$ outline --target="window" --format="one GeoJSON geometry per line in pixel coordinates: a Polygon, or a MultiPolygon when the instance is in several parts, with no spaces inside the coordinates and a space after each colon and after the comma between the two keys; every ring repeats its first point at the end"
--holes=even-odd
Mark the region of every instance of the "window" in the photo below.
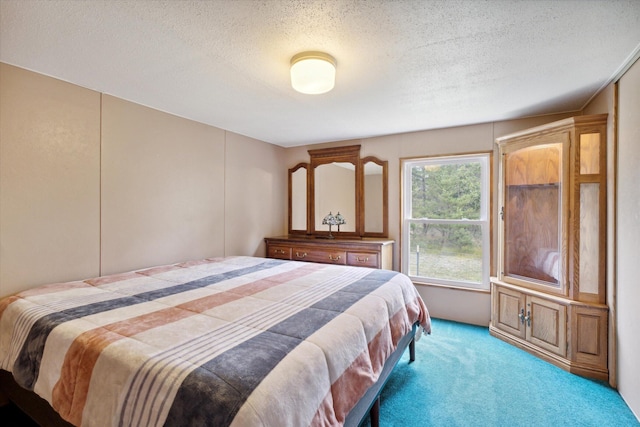
{"type": "Polygon", "coordinates": [[[415,281],[470,288],[489,289],[490,231],[489,214],[490,154],[437,157],[402,160],[402,178],[402,271],[415,281]]]}

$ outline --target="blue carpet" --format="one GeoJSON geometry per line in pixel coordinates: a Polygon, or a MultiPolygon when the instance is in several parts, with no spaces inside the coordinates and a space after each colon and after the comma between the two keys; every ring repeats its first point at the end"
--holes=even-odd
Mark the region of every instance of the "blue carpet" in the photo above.
{"type": "Polygon", "coordinates": [[[490,335],[486,328],[437,319],[433,319],[432,335],[423,337],[416,344],[416,361],[409,364],[407,355],[398,363],[381,395],[380,425],[385,427],[394,426],[585,426],[640,426],[638,421],[617,392],[605,383],[576,376],[539,359],[490,335]]]}

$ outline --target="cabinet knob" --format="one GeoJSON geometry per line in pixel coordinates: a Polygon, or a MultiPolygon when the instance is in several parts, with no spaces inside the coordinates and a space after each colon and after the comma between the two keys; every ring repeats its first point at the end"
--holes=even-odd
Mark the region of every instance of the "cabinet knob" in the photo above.
{"type": "Polygon", "coordinates": [[[367,257],[356,257],[356,260],[359,262],[365,263],[368,262],[369,258],[367,257]]]}
{"type": "Polygon", "coordinates": [[[525,320],[524,309],[521,309],[520,314],[519,312],[518,316],[521,322],[521,324],[524,324],[525,320]]]}
{"type": "Polygon", "coordinates": [[[332,261],[337,261],[341,259],[341,257],[342,256],[338,255],[334,258],[332,254],[329,254],[329,259],[332,261]]]}
{"type": "Polygon", "coordinates": [[[307,253],[305,252],[301,254],[300,253],[296,251],[296,257],[299,258],[305,258],[307,255],[307,253]]]}

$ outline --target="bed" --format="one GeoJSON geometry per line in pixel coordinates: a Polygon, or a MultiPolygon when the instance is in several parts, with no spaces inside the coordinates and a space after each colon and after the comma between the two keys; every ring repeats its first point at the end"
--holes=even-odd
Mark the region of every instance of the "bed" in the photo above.
{"type": "Polygon", "coordinates": [[[426,306],[408,277],[392,271],[250,257],[229,257],[200,260],[80,281],[38,287],[0,300],[0,367],[3,377],[18,386],[18,391],[33,392],[69,424],[87,426],[263,426],[358,425],[371,407],[375,408],[379,391],[404,349],[412,342],[417,331],[430,332],[430,319],[426,306]]]}

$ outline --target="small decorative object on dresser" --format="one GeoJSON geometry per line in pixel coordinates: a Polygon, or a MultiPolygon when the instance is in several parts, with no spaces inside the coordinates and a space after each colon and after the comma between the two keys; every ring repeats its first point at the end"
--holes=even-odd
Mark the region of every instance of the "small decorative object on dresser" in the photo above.
{"type": "Polygon", "coordinates": [[[346,221],[342,215],[339,212],[334,216],[330,211],[329,214],[325,216],[322,222],[323,225],[329,225],[329,235],[327,236],[330,240],[334,238],[331,231],[331,227],[335,225],[338,227],[338,234],[340,231],[340,225],[346,224],[346,221]]]}
{"type": "Polygon", "coordinates": [[[603,380],[608,380],[607,352],[608,316],[605,287],[606,225],[606,115],[574,117],[502,137],[497,139],[500,155],[498,206],[500,214],[498,221],[498,276],[491,279],[492,309],[490,333],[571,372],[603,380]]]}

